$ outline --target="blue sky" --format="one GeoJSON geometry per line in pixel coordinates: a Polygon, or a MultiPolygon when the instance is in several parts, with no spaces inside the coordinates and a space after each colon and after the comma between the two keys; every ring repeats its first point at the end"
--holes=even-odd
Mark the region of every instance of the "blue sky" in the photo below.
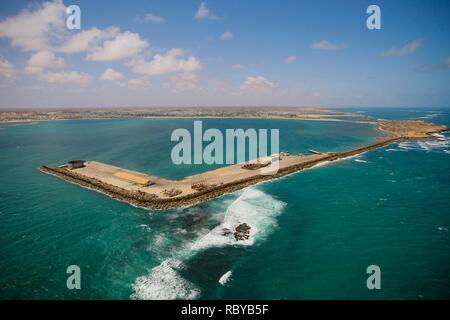
{"type": "Polygon", "coordinates": [[[155,1],[51,1],[39,2],[2,0],[0,6],[0,109],[27,108],[153,106],[239,105],[310,106],[375,106],[450,107],[450,1],[290,1],[220,0],[203,1],[183,0],[155,1]],[[64,7],[76,4],[81,8],[82,30],[66,30],[64,7]],[[366,26],[366,9],[371,3],[381,7],[381,30],[368,30],[366,26]]]}

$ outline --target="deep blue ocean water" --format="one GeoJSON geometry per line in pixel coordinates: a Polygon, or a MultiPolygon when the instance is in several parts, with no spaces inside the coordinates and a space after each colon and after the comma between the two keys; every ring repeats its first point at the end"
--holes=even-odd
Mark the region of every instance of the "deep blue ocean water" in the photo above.
{"type": "MultiPolygon", "coordinates": [[[[427,141],[398,143],[351,158],[313,168],[278,180],[254,186],[193,207],[166,211],[150,211],[139,209],[41,173],[36,168],[42,164],[58,165],[75,158],[96,160],[168,178],[176,179],[213,168],[206,165],[174,165],[170,160],[170,133],[178,127],[192,129],[193,119],[127,119],[117,120],[57,121],[26,124],[0,124],[0,131],[0,298],[41,299],[186,299],[325,299],[415,299],[450,298],[450,151],[449,134],[427,141]],[[239,244],[221,236],[217,230],[244,222],[250,224],[254,233],[249,241],[239,244]],[[81,267],[81,290],[68,290],[66,269],[70,264],[81,267]],[[366,268],[375,264],[381,268],[381,290],[368,290],[366,268]]],[[[295,153],[312,149],[328,151],[344,150],[374,141],[378,135],[371,126],[351,123],[275,120],[203,119],[204,128],[279,128],[281,149],[295,153]]],[[[450,126],[450,109],[370,108],[347,110],[385,119],[420,119],[450,126]]]]}

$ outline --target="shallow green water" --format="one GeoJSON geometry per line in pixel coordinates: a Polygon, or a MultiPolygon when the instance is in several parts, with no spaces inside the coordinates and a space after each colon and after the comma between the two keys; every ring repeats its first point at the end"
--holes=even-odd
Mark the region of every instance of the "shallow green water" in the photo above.
{"type": "MultiPolygon", "coordinates": [[[[43,163],[58,165],[74,158],[92,159],[168,178],[177,178],[212,169],[207,165],[176,166],[170,162],[170,133],[178,127],[192,128],[192,119],[136,119],[117,120],[63,121],[16,125],[0,125],[0,171],[3,177],[0,192],[0,298],[53,299],[197,298],[202,299],[231,298],[293,299],[348,298],[377,299],[450,298],[450,148],[448,137],[429,142],[396,144],[352,158],[318,167],[189,208],[160,212],[138,209],[40,173],[36,168],[43,163]],[[248,242],[237,245],[220,234],[220,228],[248,222],[255,233],[248,242]],[[370,291],[366,288],[366,267],[372,264],[380,265],[382,275],[382,290],[370,291]],[[80,265],[82,290],[66,289],[66,267],[73,264],[80,265]],[[223,286],[217,280],[229,270],[232,274],[223,286]]],[[[281,149],[295,153],[312,149],[334,151],[347,149],[373,141],[377,135],[369,126],[348,123],[260,120],[209,119],[203,122],[205,128],[279,128],[281,149]]],[[[449,110],[424,110],[360,109],[373,117],[404,119],[425,117],[434,122],[450,125],[449,110]]]]}

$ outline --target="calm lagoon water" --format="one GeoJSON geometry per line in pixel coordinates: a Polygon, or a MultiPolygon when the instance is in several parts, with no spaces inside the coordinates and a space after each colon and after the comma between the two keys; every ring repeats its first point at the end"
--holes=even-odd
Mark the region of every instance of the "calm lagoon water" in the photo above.
{"type": "MultiPolygon", "coordinates": [[[[321,166],[271,182],[262,184],[192,207],[167,211],[149,211],[132,207],[41,173],[36,168],[43,163],[57,165],[76,158],[91,159],[174,179],[212,169],[207,165],[176,166],[170,160],[171,147],[170,134],[176,128],[192,129],[193,119],[129,119],[109,120],[65,121],[0,125],[0,170],[2,174],[0,196],[0,298],[5,299],[186,299],[323,299],[413,299],[450,298],[450,147],[448,135],[429,141],[399,143],[352,158],[321,166]],[[255,233],[250,240],[239,245],[220,236],[218,229],[243,222],[250,224],[255,233]],[[373,264],[381,266],[382,290],[369,291],[366,287],[366,268],[373,264]],[[81,266],[81,290],[66,289],[66,267],[73,264],[81,266]],[[222,286],[218,281],[229,270],[232,274],[222,286]]],[[[203,121],[204,128],[279,128],[281,149],[295,153],[310,149],[338,151],[375,141],[377,134],[370,126],[349,123],[276,120],[251,120],[209,119],[203,121]]],[[[401,119],[422,119],[450,126],[450,109],[348,109],[378,118],[401,119]]]]}

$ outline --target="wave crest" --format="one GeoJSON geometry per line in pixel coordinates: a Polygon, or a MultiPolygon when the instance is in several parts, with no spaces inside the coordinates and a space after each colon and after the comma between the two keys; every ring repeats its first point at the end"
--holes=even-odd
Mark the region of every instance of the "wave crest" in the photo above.
{"type": "Polygon", "coordinates": [[[247,188],[243,192],[227,209],[222,223],[213,229],[191,245],[191,250],[200,250],[212,247],[221,247],[229,245],[240,245],[249,246],[254,244],[256,238],[263,238],[270,230],[276,226],[276,218],[281,212],[285,205],[285,203],[276,199],[269,195],[257,189],[247,188]],[[251,227],[249,239],[236,241],[232,233],[223,233],[228,230],[233,232],[238,225],[245,223],[251,227]]]}
{"type": "Polygon", "coordinates": [[[385,151],[401,151],[405,152],[410,151],[416,151],[437,152],[441,152],[448,153],[447,147],[448,149],[450,146],[450,139],[448,136],[441,134],[436,134],[432,134],[433,138],[434,139],[430,139],[422,141],[402,141],[397,144],[398,149],[390,148],[385,151]]]}
{"type": "MultiPolygon", "coordinates": [[[[276,218],[283,210],[285,203],[255,188],[246,188],[231,204],[227,201],[222,203],[225,207],[222,211],[223,219],[219,222],[214,223],[215,227],[211,230],[200,229],[202,234],[192,241],[185,237],[180,238],[181,244],[174,249],[173,245],[169,250],[164,236],[156,235],[152,244],[152,251],[159,253],[164,252],[166,259],[158,266],[152,269],[148,275],[137,278],[132,286],[134,292],[131,296],[132,299],[149,300],[197,299],[202,292],[195,285],[181,276],[179,272],[183,267],[183,262],[188,260],[201,250],[213,247],[233,246],[237,245],[246,246],[253,245],[256,240],[264,238],[276,225],[276,218]],[[250,234],[248,239],[236,241],[233,234],[236,227],[244,222],[250,226],[250,234]],[[231,231],[224,234],[224,229],[231,231]],[[169,252],[170,258],[166,257],[169,252]]],[[[219,283],[224,284],[228,281],[231,275],[231,270],[219,278],[219,283]]],[[[209,217],[210,221],[215,221],[221,215],[212,213],[209,217]]]]}
{"type": "Polygon", "coordinates": [[[152,270],[148,276],[142,276],[136,279],[132,287],[133,287],[134,292],[131,296],[132,299],[137,300],[177,300],[175,299],[192,300],[198,298],[200,295],[200,290],[194,285],[180,276],[177,271],[183,266],[180,260],[168,259],[163,261],[160,265],[152,269],[152,270]]]}

